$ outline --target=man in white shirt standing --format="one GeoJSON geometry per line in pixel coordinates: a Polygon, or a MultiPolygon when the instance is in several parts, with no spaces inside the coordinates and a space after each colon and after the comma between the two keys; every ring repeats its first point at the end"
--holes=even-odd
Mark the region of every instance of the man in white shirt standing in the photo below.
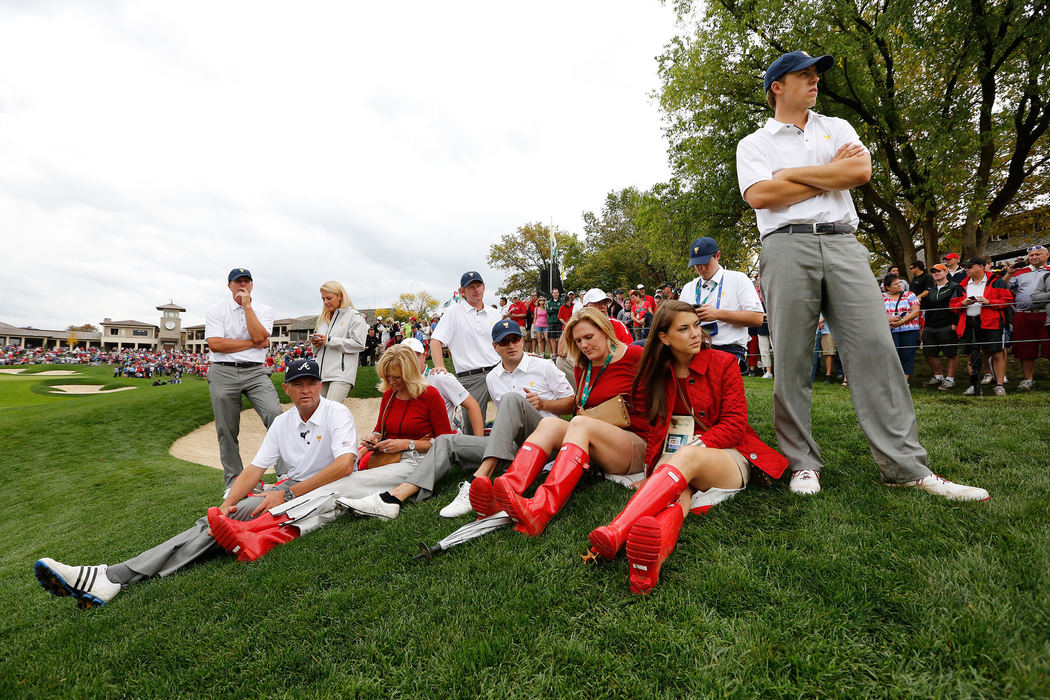
{"type": "MultiPolygon", "coordinates": [[[[492,497],[491,477],[500,463],[514,460],[524,442],[543,418],[560,416],[571,411],[574,399],[573,388],[552,361],[525,354],[522,329],[511,319],[503,319],[492,328],[492,345],[501,360],[485,377],[489,393],[498,406],[498,412],[489,437],[455,434],[437,436],[431,449],[405,482],[390,490],[361,498],[340,500],[340,505],[359,515],[389,519],[396,518],[403,502],[423,491],[427,495],[434,490],[436,483],[457,463],[465,469],[476,468],[471,478],[463,482],[455,499],[439,512],[441,516],[451,518],[475,511],[483,517],[501,510],[492,497]]],[[[537,458],[538,467],[542,467],[546,456],[537,451],[531,454],[537,458]]]]}
{"type": "MultiPolygon", "coordinates": [[[[486,418],[489,399],[485,377],[489,370],[499,362],[499,357],[492,348],[490,337],[492,326],[503,318],[498,310],[484,305],[485,284],[479,273],[474,270],[462,274],[460,292],[461,302],[449,305],[431,336],[430,347],[434,375],[445,372],[443,348],[447,346],[451,354],[457,378],[478,403],[481,409],[483,422],[486,418]]],[[[464,425],[467,434],[474,434],[471,425],[464,425]]]]}
{"type": "Polygon", "coordinates": [[[926,465],[928,455],[918,441],[913,403],[893,345],[878,284],[869,269],[870,253],[854,236],[859,221],[849,190],[870,181],[871,157],[849,122],[813,112],[821,73],[835,65],[832,56],[812,57],[800,50],[784,54],[771,64],[763,77],[767,99],[775,114],[762,127],[739,142],[737,149],[738,184],[744,199],[755,211],[762,244],[760,271],[778,370],[774,379],[775,425],[781,450],[790,461],[792,491],[804,494],[818,493],[823,460],[811,431],[811,348],[821,312],[834,328],[857,416],[885,484],[917,488],[955,500],[987,500],[986,490],[955,484],[934,475],[926,465]]]}
{"type": "Polygon", "coordinates": [[[448,372],[434,373],[426,365],[426,354],[422,342],[415,338],[405,338],[400,344],[410,347],[416,354],[419,360],[420,371],[429,384],[437,389],[444,401],[450,424],[454,430],[462,430],[464,423],[469,421],[472,427],[472,434],[483,434],[484,424],[480,408],[476,401],[456,378],[448,372]]]}
{"type": "Polygon", "coordinates": [[[279,398],[267,372],[265,361],[274,318],[272,308],[252,300],[253,278],[247,269],[235,268],[228,274],[228,285],[233,297],[210,307],[206,314],[205,335],[210,351],[211,366],[208,373],[209,390],[215,421],[225,485],[227,491],[243,470],[238,441],[242,395],[246,395],[267,429],[281,412],[279,398]]]}
{"type": "Polygon", "coordinates": [[[699,237],[689,247],[689,263],[700,276],[684,285],[679,299],[693,305],[704,328],[713,339],[713,348],[734,354],[742,368],[746,368],[746,350],[749,339],[748,328],[761,325],[763,321],[763,307],[754,286],[744,273],[725,269],[720,266],[720,251],[717,243],[712,237],[699,237]]]}

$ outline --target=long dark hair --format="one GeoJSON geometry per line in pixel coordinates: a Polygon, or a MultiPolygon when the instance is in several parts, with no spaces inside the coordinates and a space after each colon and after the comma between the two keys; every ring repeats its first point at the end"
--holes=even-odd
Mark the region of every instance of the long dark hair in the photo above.
{"type": "MultiPolygon", "coordinates": [[[[632,387],[632,395],[637,402],[641,397],[644,413],[650,424],[655,424],[658,418],[666,416],[669,410],[666,404],[666,381],[668,369],[673,361],[672,349],[660,340],[659,335],[668,331],[676,315],[680,313],[689,313],[695,316],[695,310],[692,305],[678,300],[667,300],[662,303],[656,312],[632,387]]],[[[711,347],[712,341],[706,331],[702,331],[704,337],[702,349],[705,350],[711,347]]]]}

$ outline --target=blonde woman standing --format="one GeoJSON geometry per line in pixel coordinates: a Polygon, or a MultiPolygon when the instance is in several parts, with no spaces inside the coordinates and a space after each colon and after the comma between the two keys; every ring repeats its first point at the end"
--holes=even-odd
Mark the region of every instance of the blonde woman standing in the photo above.
{"type": "Polygon", "coordinates": [[[314,353],[321,368],[322,394],[327,399],[342,403],[355,384],[360,352],[364,351],[368,326],[363,316],[352,307],[350,298],[343,286],[338,281],[327,281],[319,287],[323,306],[314,332],[311,337],[314,353]]]}

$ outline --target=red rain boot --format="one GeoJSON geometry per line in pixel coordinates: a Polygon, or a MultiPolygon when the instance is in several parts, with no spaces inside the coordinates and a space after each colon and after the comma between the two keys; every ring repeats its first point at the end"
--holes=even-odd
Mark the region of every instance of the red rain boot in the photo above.
{"type": "MultiPolygon", "coordinates": [[[[525,442],[504,474],[496,479],[497,482],[504,481],[509,489],[520,495],[535,480],[547,460],[547,454],[533,443],[525,442]]],[[[480,518],[495,514],[502,509],[494,498],[494,483],[485,477],[477,477],[472,481],[469,494],[471,505],[480,518]]]]}
{"type": "Polygon", "coordinates": [[[297,538],[301,532],[294,526],[280,526],[291,519],[285,514],[275,517],[268,512],[248,521],[238,521],[222,515],[218,507],[211,507],[207,512],[209,526],[216,541],[226,550],[232,554],[236,554],[239,561],[255,561],[272,549],[276,545],[286,543],[297,538]]]}
{"type": "Polygon", "coordinates": [[[658,582],[661,565],[667,558],[675,546],[684,517],[682,506],[676,502],[670,505],[655,516],[647,516],[639,519],[629,533],[626,544],[629,572],[630,589],[632,593],[643,594],[649,592],[658,582]]]}
{"type": "Polygon", "coordinates": [[[515,493],[506,482],[498,479],[494,485],[495,497],[500,506],[515,522],[515,529],[527,535],[536,536],[542,532],[548,522],[565,504],[583,473],[589,467],[589,454],[582,448],[569,442],[562,446],[546,480],[536,491],[532,499],[524,499],[519,493],[515,493]]]}
{"type": "Polygon", "coordinates": [[[624,544],[633,525],[642,517],[655,515],[671,502],[677,502],[680,495],[689,485],[681,471],[670,465],[659,465],[643,486],[630,500],[622,512],[606,526],[602,526],[590,532],[589,539],[592,546],[591,551],[596,555],[611,561],[624,544]]]}

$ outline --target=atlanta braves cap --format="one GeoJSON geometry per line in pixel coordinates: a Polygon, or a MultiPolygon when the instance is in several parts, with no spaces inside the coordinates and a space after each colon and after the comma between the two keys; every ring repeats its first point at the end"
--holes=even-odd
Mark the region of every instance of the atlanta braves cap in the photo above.
{"type": "Polygon", "coordinates": [[[292,362],[288,367],[285,374],[285,382],[290,382],[296,379],[307,377],[311,377],[321,380],[319,365],[316,360],[310,359],[300,359],[292,362]]]}

